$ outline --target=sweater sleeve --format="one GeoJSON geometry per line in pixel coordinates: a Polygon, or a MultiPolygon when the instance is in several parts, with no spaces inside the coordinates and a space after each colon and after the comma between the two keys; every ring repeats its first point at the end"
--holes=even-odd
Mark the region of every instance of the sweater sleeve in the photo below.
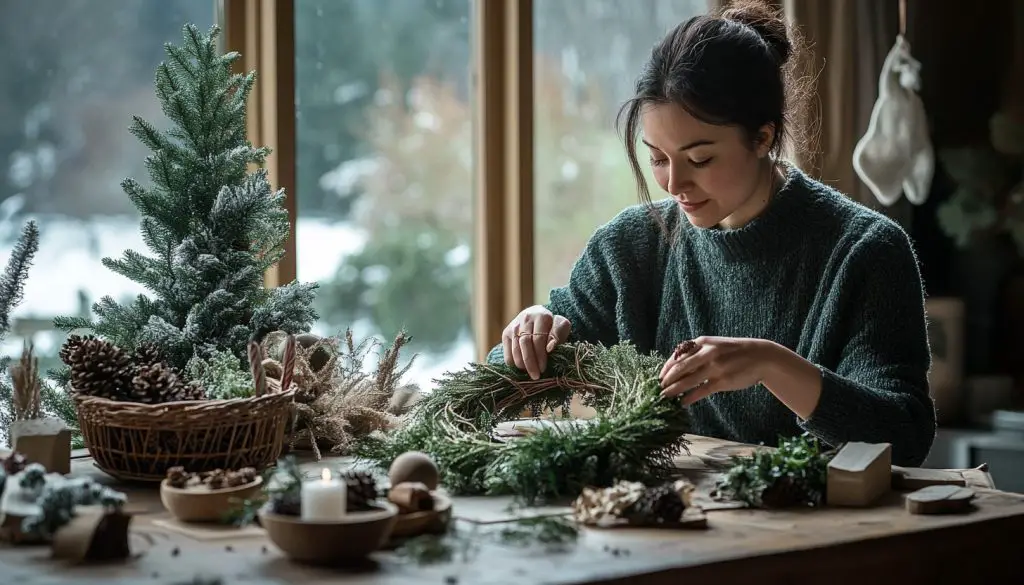
{"type": "Polygon", "coordinates": [[[931,358],[928,343],[923,288],[916,257],[906,233],[896,224],[883,221],[869,230],[852,249],[846,262],[845,278],[837,279],[837,286],[842,288],[834,315],[842,325],[836,330],[847,337],[833,370],[819,365],[822,375],[822,393],[816,409],[807,421],[797,420],[801,427],[833,445],[854,441],[892,444],[893,464],[908,466],[920,466],[930,451],[936,433],[936,418],[934,404],[930,396],[927,376],[931,358]]]}
{"type": "MultiPolygon", "coordinates": [[[[646,208],[633,205],[597,229],[574,264],[567,285],[551,289],[549,302],[545,305],[553,314],[565,317],[571,324],[570,341],[612,345],[637,334],[638,324],[648,322],[647,313],[653,305],[645,300],[652,288],[648,267],[653,259],[648,249],[651,244],[651,229],[657,229],[646,208]]],[[[489,352],[487,361],[493,363],[504,362],[503,346],[499,344],[489,352]]]]}

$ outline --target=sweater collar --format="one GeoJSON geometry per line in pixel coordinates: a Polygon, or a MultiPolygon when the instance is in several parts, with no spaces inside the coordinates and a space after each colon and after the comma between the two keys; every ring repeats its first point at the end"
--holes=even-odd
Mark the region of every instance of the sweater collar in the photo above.
{"type": "Polygon", "coordinates": [[[742,227],[735,229],[724,229],[719,227],[703,228],[693,226],[683,217],[683,225],[687,238],[695,246],[708,255],[724,261],[744,261],[776,255],[784,251],[785,242],[792,240],[794,230],[799,230],[803,227],[800,219],[805,206],[811,203],[805,195],[810,191],[807,177],[794,165],[786,164],[786,180],[759,215],[742,227]]]}

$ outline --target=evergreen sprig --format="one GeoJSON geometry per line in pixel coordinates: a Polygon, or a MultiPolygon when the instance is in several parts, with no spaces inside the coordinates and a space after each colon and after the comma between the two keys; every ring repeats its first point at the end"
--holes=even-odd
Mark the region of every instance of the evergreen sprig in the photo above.
{"type": "Polygon", "coordinates": [[[145,160],[152,186],[146,187],[130,177],[121,186],[142,217],[140,229],[151,256],[128,249],[120,259],[103,258],[105,267],[147,287],[154,296],[141,295],[125,305],[106,296],[92,306],[97,319],[61,317],[54,324],[64,330],[85,329],[131,352],[144,342],[155,344],[171,366],[184,373],[191,359],[209,359],[219,351],[229,351],[237,358],[239,370],[246,371],[246,344],[276,329],[296,333],[307,331],[317,317],[312,305],[317,285],[293,282],[271,289],[264,288],[263,274],[282,258],[289,227],[283,191],[272,189],[264,164],[270,149],[249,144],[246,133],[246,103],[256,79],[255,72],[235,73],[231,69],[241,56],[234,52],[219,54],[217,45],[220,29],[214,26],[204,35],[192,24],[184,26],[182,46],[166,45],[167,60],[158,65],[155,82],[156,94],[172,127],[164,132],[136,115],[129,130],[153,153],[145,160]]]}
{"type": "Polygon", "coordinates": [[[798,437],[781,438],[777,449],[762,448],[755,451],[751,456],[733,457],[733,464],[719,480],[716,489],[721,496],[745,503],[753,507],[779,508],[797,506],[815,507],[825,503],[827,475],[827,466],[837,450],[824,451],[817,439],[806,433],[798,437]]]}
{"type": "MultiPolygon", "coordinates": [[[[40,234],[36,223],[30,220],[24,226],[13,248],[4,272],[0,277],[0,343],[4,340],[10,331],[11,325],[10,315],[23,299],[25,285],[33,259],[38,250],[40,234]]],[[[7,371],[10,363],[9,357],[0,357],[0,430],[9,435],[9,429],[14,417],[12,402],[13,398],[13,388],[7,371]]],[[[10,436],[7,439],[9,445],[10,436]]]]}
{"type": "Polygon", "coordinates": [[[685,447],[689,421],[687,410],[674,400],[661,398],[657,376],[663,361],[658,356],[641,354],[629,343],[609,347],[580,343],[560,345],[550,355],[547,370],[541,380],[530,380],[526,373],[504,364],[474,364],[435,380],[436,388],[415,406],[406,425],[388,435],[377,434],[364,438],[354,447],[356,456],[385,468],[402,452],[413,450],[426,452],[436,461],[445,487],[457,494],[512,495],[527,505],[574,497],[586,486],[608,486],[619,480],[654,482],[666,478],[674,471],[673,459],[685,447]],[[523,437],[504,441],[493,436],[496,423],[517,418],[524,408],[567,407],[573,394],[581,394],[585,404],[596,409],[598,415],[591,421],[568,421],[533,431],[523,437]]]}
{"type": "Polygon", "coordinates": [[[23,228],[22,232],[15,244],[4,272],[0,279],[0,339],[10,331],[10,315],[14,308],[23,300],[24,288],[32,261],[38,249],[40,236],[37,224],[33,221],[28,221],[23,228]]]}

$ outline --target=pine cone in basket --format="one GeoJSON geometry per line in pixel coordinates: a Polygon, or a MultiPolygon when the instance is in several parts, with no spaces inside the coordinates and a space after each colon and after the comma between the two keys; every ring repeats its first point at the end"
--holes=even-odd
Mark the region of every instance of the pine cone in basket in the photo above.
{"type": "Polygon", "coordinates": [[[91,336],[82,336],[75,334],[70,334],[62,345],[59,351],[59,357],[66,365],[71,366],[72,364],[72,355],[82,344],[86,339],[95,339],[91,336]]]}
{"type": "Polygon", "coordinates": [[[643,495],[639,499],[624,510],[623,515],[630,523],[640,525],[652,525],[679,522],[685,509],[685,503],[670,482],[661,486],[646,489],[643,495]]]}
{"type": "Polygon", "coordinates": [[[378,497],[378,488],[375,479],[371,474],[364,471],[348,471],[343,474],[343,478],[346,483],[346,503],[348,511],[364,511],[372,508],[374,502],[378,497]]]}
{"type": "Polygon", "coordinates": [[[155,365],[166,362],[159,347],[150,343],[143,343],[137,347],[134,353],[133,358],[134,363],[138,366],[144,366],[155,365]]]}
{"type": "Polygon", "coordinates": [[[128,400],[132,390],[132,380],[135,374],[135,367],[129,354],[118,347],[107,341],[92,337],[70,336],[61,349],[62,359],[70,366],[72,387],[75,393],[115,400],[128,400]]]}
{"type": "Polygon", "coordinates": [[[132,381],[132,399],[143,404],[159,404],[168,402],[190,400],[200,400],[206,397],[200,385],[184,381],[174,369],[162,362],[160,363],[140,366],[132,381]]]}

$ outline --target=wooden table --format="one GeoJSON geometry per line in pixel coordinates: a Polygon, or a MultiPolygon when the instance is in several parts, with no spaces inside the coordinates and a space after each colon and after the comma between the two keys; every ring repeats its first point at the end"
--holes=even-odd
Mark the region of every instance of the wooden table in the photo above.
{"type": "MultiPolygon", "coordinates": [[[[488,540],[470,548],[467,557],[443,564],[419,566],[390,553],[382,552],[363,566],[348,570],[305,567],[287,561],[255,528],[252,535],[201,541],[161,527],[167,517],[154,490],[117,486],[128,493],[131,507],[142,512],[133,522],[133,548],[138,556],[125,564],[75,568],[50,561],[48,548],[0,548],[0,570],[5,582],[31,585],[189,583],[196,575],[221,576],[224,584],[347,583],[373,585],[424,583],[537,584],[676,583],[841,583],[930,583],[1024,583],[1024,562],[1019,555],[1024,537],[1024,496],[993,490],[984,473],[966,474],[978,492],[977,510],[969,515],[934,517],[908,515],[903,509],[900,494],[894,493],[876,508],[856,510],[830,509],[790,511],[709,510],[709,528],[703,531],[615,530],[585,530],[577,543],[565,552],[552,553],[534,548],[519,549],[488,540]]],[[[704,490],[713,483],[716,471],[729,455],[748,451],[751,447],[695,437],[691,455],[678,461],[685,474],[704,490]]],[[[455,517],[482,520],[501,517],[509,500],[497,498],[455,498],[455,517]]],[[[93,475],[109,484],[116,482],[96,470],[86,458],[73,465],[73,473],[93,475]]],[[[459,527],[474,523],[459,519],[459,527]]]]}

